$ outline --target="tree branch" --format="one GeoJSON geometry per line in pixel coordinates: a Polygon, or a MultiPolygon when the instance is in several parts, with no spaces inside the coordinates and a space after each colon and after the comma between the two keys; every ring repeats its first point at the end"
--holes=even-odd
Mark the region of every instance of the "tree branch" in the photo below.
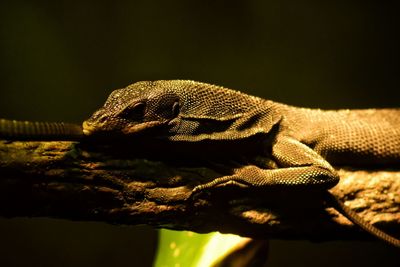
{"type": "MultiPolygon", "coordinates": [[[[21,216],[37,216],[54,217],[75,220],[102,221],[119,224],[147,224],[159,227],[190,230],[199,232],[220,231],[260,238],[299,239],[321,240],[348,239],[358,240],[370,238],[332,208],[325,206],[318,192],[305,192],[269,190],[246,192],[232,188],[216,189],[209,194],[203,194],[193,201],[187,200],[194,186],[223,175],[210,168],[199,166],[189,166],[176,161],[161,161],[105,155],[101,153],[84,151],[74,142],[11,142],[0,141],[0,216],[10,217],[21,216]]],[[[396,236],[400,236],[400,171],[358,170],[340,169],[341,182],[331,191],[367,221],[396,236]]]]}

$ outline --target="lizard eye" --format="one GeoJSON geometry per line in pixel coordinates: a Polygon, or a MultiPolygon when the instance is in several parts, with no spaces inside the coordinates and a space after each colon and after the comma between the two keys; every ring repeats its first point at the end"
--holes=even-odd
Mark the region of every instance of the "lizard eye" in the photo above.
{"type": "Polygon", "coordinates": [[[98,119],[98,120],[100,123],[104,123],[107,119],[107,117],[105,116],[103,116],[98,119]]]}
{"type": "Polygon", "coordinates": [[[145,107],[145,103],[143,102],[137,102],[139,103],[135,103],[133,106],[129,106],[123,110],[120,114],[120,117],[131,120],[139,120],[143,118],[144,117],[145,107]]]}
{"type": "Polygon", "coordinates": [[[172,107],[172,114],[174,118],[178,116],[180,111],[180,107],[179,102],[175,102],[172,107]]]}

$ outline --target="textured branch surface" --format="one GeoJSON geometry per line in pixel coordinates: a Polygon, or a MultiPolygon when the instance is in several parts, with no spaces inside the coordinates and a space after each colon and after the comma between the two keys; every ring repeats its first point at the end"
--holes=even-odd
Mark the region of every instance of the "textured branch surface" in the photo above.
{"type": "MultiPolygon", "coordinates": [[[[324,205],[318,192],[280,192],[276,190],[257,192],[245,192],[232,188],[216,189],[209,194],[200,196],[191,202],[187,200],[193,187],[223,175],[212,169],[202,166],[187,165],[177,162],[151,161],[139,158],[130,159],[81,150],[74,142],[15,142],[9,143],[0,141],[0,215],[8,217],[21,216],[38,216],[55,217],[74,220],[91,220],[122,224],[144,224],[175,229],[185,229],[200,232],[218,231],[234,233],[252,237],[263,238],[325,240],[342,239],[369,239],[368,235],[360,231],[334,209],[324,205]]],[[[331,191],[361,216],[371,223],[395,236],[400,236],[400,172],[396,170],[360,170],[340,169],[341,182],[331,191]]]]}

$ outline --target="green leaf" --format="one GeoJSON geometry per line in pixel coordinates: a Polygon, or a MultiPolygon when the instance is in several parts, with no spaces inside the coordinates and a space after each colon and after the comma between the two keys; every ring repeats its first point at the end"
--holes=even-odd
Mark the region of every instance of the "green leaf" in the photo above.
{"type": "Polygon", "coordinates": [[[231,234],[222,234],[218,232],[214,232],[206,234],[199,234],[188,231],[175,231],[164,229],[159,230],[159,240],[158,249],[155,262],[153,266],[156,267],[208,267],[219,261],[238,247],[238,245],[248,242],[250,239],[231,234]]]}

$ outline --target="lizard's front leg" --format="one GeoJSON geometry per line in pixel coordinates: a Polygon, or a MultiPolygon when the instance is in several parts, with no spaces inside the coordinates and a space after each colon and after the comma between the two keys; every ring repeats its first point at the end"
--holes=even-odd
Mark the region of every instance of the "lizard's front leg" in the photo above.
{"type": "Polygon", "coordinates": [[[263,169],[253,165],[245,166],[241,168],[234,168],[234,175],[223,176],[205,184],[199,185],[194,188],[192,195],[211,188],[229,185],[235,185],[243,187],[270,187],[275,186],[288,187],[295,187],[306,186],[314,188],[327,189],[335,185],[339,181],[339,177],[331,165],[318,154],[309,147],[294,139],[289,137],[280,137],[272,147],[272,156],[278,165],[278,169],[263,169]]]}

